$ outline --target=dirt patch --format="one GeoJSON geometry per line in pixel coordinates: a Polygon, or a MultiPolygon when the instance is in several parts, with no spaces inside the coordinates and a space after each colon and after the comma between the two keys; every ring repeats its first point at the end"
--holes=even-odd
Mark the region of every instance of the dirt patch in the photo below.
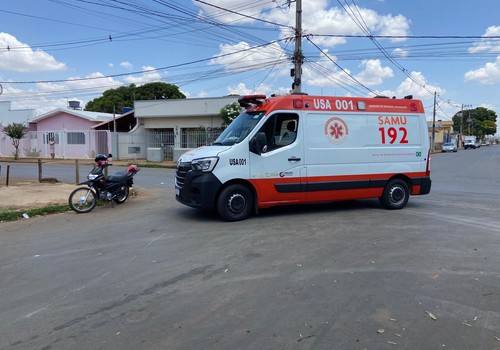
{"type": "Polygon", "coordinates": [[[9,186],[0,185],[0,210],[11,209],[25,209],[42,207],[51,204],[67,204],[70,192],[77,187],[71,184],[63,183],[40,183],[37,181],[17,181],[10,181],[9,186]]]}
{"type": "MultiPolygon", "coordinates": [[[[43,182],[24,180],[18,180],[14,179],[9,182],[9,187],[4,184],[0,184],[0,211],[10,209],[28,209],[39,208],[51,204],[67,204],[69,195],[77,186],[73,184],[58,182],[43,182]]],[[[135,187],[131,189],[130,198],[136,198],[140,195],[141,199],[147,199],[153,197],[157,191],[153,190],[137,189],[135,187]]]]}

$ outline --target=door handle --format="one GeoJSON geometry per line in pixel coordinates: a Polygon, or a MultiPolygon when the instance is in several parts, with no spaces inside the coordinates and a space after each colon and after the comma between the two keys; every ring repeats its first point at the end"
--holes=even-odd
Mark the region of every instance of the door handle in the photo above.
{"type": "Polygon", "coordinates": [[[289,158],[288,157],[288,161],[292,161],[294,162],[299,161],[302,159],[294,156],[289,158]]]}

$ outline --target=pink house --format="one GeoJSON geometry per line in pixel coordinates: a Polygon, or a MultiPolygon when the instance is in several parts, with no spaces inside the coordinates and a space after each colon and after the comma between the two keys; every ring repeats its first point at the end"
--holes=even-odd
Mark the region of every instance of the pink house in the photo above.
{"type": "Polygon", "coordinates": [[[94,127],[104,122],[108,122],[113,120],[113,114],[97,112],[93,112],[71,109],[63,109],[59,108],[41,115],[30,121],[30,130],[36,133],[36,141],[37,147],[46,157],[50,152],[48,146],[51,138],[55,138],[55,153],[57,158],[91,158],[97,153],[108,153],[111,140],[107,131],[95,131],[94,127]]]}

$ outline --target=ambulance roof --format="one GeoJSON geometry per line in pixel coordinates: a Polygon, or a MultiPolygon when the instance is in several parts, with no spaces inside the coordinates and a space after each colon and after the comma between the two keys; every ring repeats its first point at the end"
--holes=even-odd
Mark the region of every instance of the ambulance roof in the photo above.
{"type": "Polygon", "coordinates": [[[388,98],[337,97],[333,96],[317,96],[302,94],[287,95],[266,97],[265,95],[249,95],[240,97],[238,101],[242,107],[246,107],[249,112],[255,111],[296,110],[328,111],[349,112],[399,113],[411,114],[424,113],[424,109],[421,101],[407,98],[402,99],[388,98]]]}

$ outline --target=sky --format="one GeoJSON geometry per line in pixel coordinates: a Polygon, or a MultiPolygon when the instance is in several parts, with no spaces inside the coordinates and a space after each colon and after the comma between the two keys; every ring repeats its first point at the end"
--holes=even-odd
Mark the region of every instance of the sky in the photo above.
{"type": "MultiPolygon", "coordinates": [[[[176,85],[189,98],[225,96],[229,94],[289,94],[292,84],[290,73],[295,46],[296,2],[284,0],[12,0],[3,2],[0,11],[0,101],[11,101],[13,109],[35,108],[37,115],[59,108],[67,108],[68,101],[77,100],[83,106],[110,88],[160,81],[176,85]]],[[[432,119],[435,105],[436,120],[449,120],[459,111],[482,106],[500,113],[500,2],[496,0],[478,0],[474,2],[423,0],[302,0],[302,93],[327,96],[373,96],[378,95],[402,97],[408,95],[423,101],[428,119],[432,119]]]]}

